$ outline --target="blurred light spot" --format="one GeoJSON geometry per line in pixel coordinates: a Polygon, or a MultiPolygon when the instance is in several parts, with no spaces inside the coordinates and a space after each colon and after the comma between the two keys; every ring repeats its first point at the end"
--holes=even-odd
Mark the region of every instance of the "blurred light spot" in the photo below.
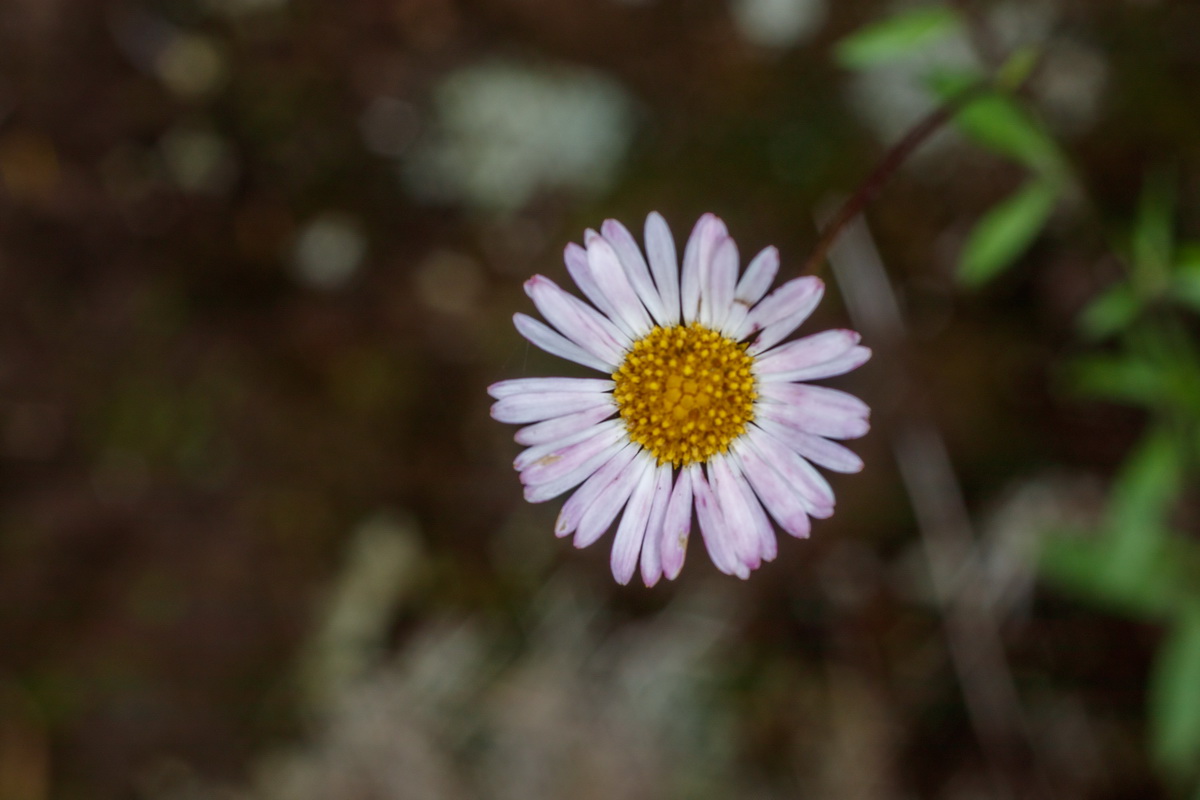
{"type": "Polygon", "coordinates": [[[1044,61],[1033,81],[1032,89],[1041,102],[1047,117],[1057,130],[1066,134],[1076,134],[1084,132],[1092,126],[1099,112],[1107,79],[1107,64],[1098,52],[1080,43],[1068,41],[1061,41],[1053,44],[1044,55],[1044,61]]]}
{"type": "Polygon", "coordinates": [[[358,269],[366,252],[367,242],[356,221],[348,216],[337,213],[327,213],[310,222],[299,234],[294,248],[294,263],[298,276],[306,283],[321,289],[333,289],[345,285],[358,269]]]}
{"type": "Polygon", "coordinates": [[[495,62],[465,68],[447,77],[435,93],[436,128],[413,147],[401,173],[415,195],[431,202],[458,202],[502,213],[519,208],[538,191],[548,188],[597,193],[608,185],[629,144],[633,126],[632,103],[625,90],[610,78],[585,70],[536,68],[511,63],[495,62]]]}
{"type": "Polygon", "coordinates": [[[219,194],[229,189],[236,177],[236,166],[228,146],[222,138],[210,130],[179,126],[167,132],[160,142],[160,149],[165,163],[175,183],[185,191],[202,193],[219,194]]]}
{"type": "Polygon", "coordinates": [[[226,66],[223,54],[214,42],[209,38],[198,34],[178,33],[168,40],[155,59],[155,68],[159,77],[169,89],[182,96],[193,97],[208,94],[217,89],[226,76],[226,66]]]}
{"type": "Polygon", "coordinates": [[[736,26],[743,37],[753,44],[767,48],[784,48],[806,40],[819,31],[826,19],[828,11],[826,0],[732,0],[731,12],[736,26]]]}
{"type": "Polygon", "coordinates": [[[56,187],[60,174],[60,167],[56,149],[48,138],[35,132],[15,130],[0,140],[0,188],[18,201],[39,201],[48,199],[56,187]]]}
{"type": "Polygon", "coordinates": [[[392,97],[377,97],[360,116],[359,125],[364,142],[371,151],[382,156],[395,157],[402,155],[415,139],[418,131],[419,121],[416,111],[411,104],[392,97]]]}
{"type": "Polygon", "coordinates": [[[465,315],[472,313],[476,308],[484,287],[480,266],[472,259],[464,255],[449,251],[437,251],[425,259],[418,268],[415,276],[418,295],[425,304],[438,311],[450,314],[465,315]]]}

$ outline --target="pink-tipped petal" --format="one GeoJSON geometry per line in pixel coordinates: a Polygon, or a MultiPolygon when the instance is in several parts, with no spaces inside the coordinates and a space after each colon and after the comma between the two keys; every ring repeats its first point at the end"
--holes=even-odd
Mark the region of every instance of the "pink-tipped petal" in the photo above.
{"type": "Polygon", "coordinates": [[[555,472],[545,474],[540,482],[525,484],[523,494],[527,502],[534,503],[544,502],[560,495],[585,481],[626,446],[622,440],[612,441],[601,441],[603,447],[585,459],[574,460],[555,472]]]}
{"type": "Polygon", "coordinates": [[[777,557],[778,545],[774,530],[760,501],[756,496],[741,468],[739,459],[731,452],[727,460],[735,479],[735,484],[743,499],[751,515],[755,532],[758,539],[758,551],[763,561],[772,561],[777,557]]]}
{"type": "Polygon", "coordinates": [[[525,290],[545,319],[571,341],[604,361],[620,363],[631,342],[629,338],[606,318],[597,311],[563,290],[550,279],[536,274],[525,283],[525,290]]]}
{"type": "Polygon", "coordinates": [[[655,465],[652,457],[643,452],[635,466],[639,473],[624,513],[617,527],[610,558],[610,566],[615,580],[622,585],[628,584],[635,571],[647,528],[656,485],[655,465]]]}
{"type": "Polygon", "coordinates": [[[680,320],[680,303],[679,268],[674,241],[668,225],[659,212],[651,212],[647,217],[645,225],[645,243],[650,266],[658,290],[662,298],[666,325],[677,325],[680,320]]]}
{"type": "Polygon", "coordinates": [[[615,480],[602,490],[596,500],[581,517],[574,539],[574,546],[581,549],[591,545],[605,533],[625,505],[642,472],[639,462],[636,462],[618,475],[615,480]]]}
{"type": "MultiPolygon", "coordinates": [[[[567,245],[564,250],[564,262],[571,277],[577,286],[594,306],[630,339],[637,338],[634,330],[627,326],[623,318],[617,314],[616,306],[601,288],[589,260],[587,249],[573,242],[567,245]]],[[[599,235],[589,229],[585,234],[585,238],[599,235]]]]}
{"type": "Polygon", "coordinates": [[[869,431],[869,407],[857,397],[835,389],[807,384],[765,383],[759,385],[760,396],[765,400],[757,407],[760,415],[801,431],[836,439],[851,439],[861,437],[869,431]]]}
{"type": "Polygon", "coordinates": [[[691,234],[685,247],[681,280],[681,308],[683,324],[688,325],[700,318],[703,288],[708,279],[712,258],[719,241],[728,236],[724,223],[713,214],[705,213],[698,221],[691,234]]]}
{"type": "Polygon", "coordinates": [[[518,331],[527,341],[546,352],[576,363],[607,373],[613,372],[617,367],[618,363],[608,363],[592,355],[542,323],[522,313],[516,313],[513,317],[514,324],[518,331]]]}
{"type": "Polygon", "coordinates": [[[754,337],[748,352],[755,354],[764,352],[788,336],[811,315],[823,297],[825,284],[819,279],[809,275],[785,283],[751,310],[747,319],[747,335],[754,337]]]}
{"type": "MultiPolygon", "coordinates": [[[[531,446],[522,451],[513,461],[513,468],[522,474],[531,467],[542,462],[552,463],[561,459],[561,452],[574,445],[599,435],[614,437],[622,431],[623,425],[619,418],[600,423],[564,436],[551,442],[531,446]]],[[[522,480],[528,482],[530,476],[522,475],[522,480]]]]}
{"type": "Polygon", "coordinates": [[[755,363],[755,374],[766,376],[782,374],[824,363],[841,356],[850,351],[859,341],[861,337],[855,331],[844,329],[831,329],[789,342],[759,356],[755,363]]]}
{"type": "Polygon", "coordinates": [[[733,457],[755,493],[770,514],[784,531],[797,538],[808,538],[811,524],[805,507],[798,494],[787,485],[781,475],[768,464],[760,453],[742,440],[733,449],[733,457]]]}
{"type": "Polygon", "coordinates": [[[496,382],[489,386],[487,390],[489,395],[496,399],[518,394],[549,392],[589,392],[594,393],[611,392],[615,385],[613,381],[606,379],[574,378],[520,378],[496,382]]]}
{"type": "Polygon", "coordinates": [[[514,441],[525,446],[553,445],[592,427],[603,421],[617,411],[615,402],[606,406],[598,406],[594,408],[537,423],[518,429],[514,435],[514,441]]]}
{"type": "Polygon", "coordinates": [[[693,476],[700,470],[696,464],[679,471],[667,507],[664,519],[661,546],[661,559],[664,575],[669,580],[674,580],[679,574],[684,564],[693,515],[693,493],[692,486],[693,476]]]}
{"type": "Polygon", "coordinates": [[[724,330],[725,323],[732,310],[739,262],[739,256],[736,244],[731,237],[727,237],[719,243],[714,253],[708,277],[706,292],[702,298],[702,321],[710,328],[720,331],[724,330]]]}
{"type": "Polygon", "coordinates": [[[576,530],[583,515],[612,482],[626,469],[632,460],[642,449],[633,443],[625,443],[623,447],[614,454],[612,458],[595,471],[571,497],[564,503],[555,525],[555,535],[561,538],[570,534],[576,530]]]}
{"type": "Polygon", "coordinates": [[[589,231],[585,238],[589,267],[598,288],[609,300],[616,316],[625,323],[619,327],[630,331],[633,339],[640,338],[652,328],[652,322],[646,309],[638,298],[614,249],[604,237],[589,231]]]}
{"type": "Polygon", "coordinates": [[[603,393],[569,392],[543,392],[512,395],[497,400],[491,407],[491,416],[499,422],[522,424],[540,421],[612,403],[611,396],[603,393]]]}
{"type": "Polygon", "coordinates": [[[824,477],[803,458],[761,428],[753,425],[745,439],[749,447],[753,448],[799,495],[809,516],[820,519],[828,518],[833,512],[835,501],[832,489],[824,477]]]}
{"type": "Polygon", "coordinates": [[[604,222],[601,228],[601,234],[611,244],[617,255],[636,294],[658,325],[670,325],[661,295],[652,280],[648,265],[635,239],[626,227],[617,220],[609,219],[604,222]]]}
{"type": "Polygon", "coordinates": [[[868,361],[872,354],[870,349],[859,344],[844,353],[827,361],[818,364],[789,371],[760,376],[764,382],[788,382],[817,380],[842,375],[854,370],[868,361]]]}
{"type": "Polygon", "coordinates": [[[654,492],[641,551],[641,573],[644,584],[649,588],[657,584],[663,574],[661,551],[663,528],[668,503],[672,493],[672,479],[673,471],[670,463],[656,467],[654,492]]]}
{"type": "Polygon", "coordinates": [[[693,474],[693,487],[696,510],[702,536],[711,559],[719,571],[745,579],[749,576],[750,569],[739,560],[728,527],[728,523],[715,493],[701,472],[693,474]]]}
{"type": "Polygon", "coordinates": [[[618,424],[605,423],[586,433],[586,437],[547,452],[544,446],[530,448],[518,457],[517,462],[525,462],[519,466],[521,482],[527,486],[533,486],[554,481],[582,464],[591,463],[598,467],[595,461],[597,454],[610,449],[612,445],[625,441],[625,435],[618,420],[613,420],[618,424]]]}
{"type": "Polygon", "coordinates": [[[844,446],[823,437],[807,433],[781,424],[769,418],[763,417],[755,422],[807,460],[833,471],[847,474],[860,472],[864,466],[860,457],[844,446]]]}
{"type": "Polygon", "coordinates": [[[752,572],[761,565],[760,538],[756,529],[756,521],[737,485],[739,479],[734,474],[725,456],[718,454],[708,461],[710,483],[720,507],[725,524],[722,529],[739,562],[752,572]]]}

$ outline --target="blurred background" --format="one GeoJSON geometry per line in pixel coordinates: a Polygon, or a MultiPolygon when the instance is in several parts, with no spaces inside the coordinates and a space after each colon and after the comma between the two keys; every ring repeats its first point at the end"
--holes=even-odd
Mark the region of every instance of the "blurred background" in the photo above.
{"type": "Polygon", "coordinates": [[[1172,229],[1195,236],[1200,129],[1200,6],[1189,0],[1108,0],[950,4],[957,25],[885,64],[847,58],[838,41],[909,6],[825,0],[4,0],[0,5],[0,799],[183,800],[306,798],[1189,798],[1200,753],[1200,627],[1196,619],[1198,509],[1186,488],[1197,441],[1185,408],[1200,401],[1189,365],[1194,320],[1172,315],[1174,405],[1164,410],[1152,373],[1115,363],[1167,285],[1133,278],[1136,298],[1081,333],[1078,316],[1127,274],[1130,235],[1175,266],[1172,229]],[[868,463],[862,475],[833,477],[839,512],[743,583],[717,574],[697,537],[681,578],[651,590],[612,584],[606,540],[582,553],[551,534],[559,502],[526,506],[512,467],[512,429],[488,419],[487,383],[563,370],[515,334],[511,313],[532,310],[521,283],[536,271],[565,283],[562,247],[611,216],[638,232],[648,211],[663,212],[681,242],[701,212],[721,214],[745,256],[774,243],[791,277],[817,241],[815,219],[857,188],[893,142],[939,102],[922,80],[932,66],[987,73],[1025,45],[1039,54],[1015,99],[1070,163],[1074,177],[993,281],[970,289],[955,275],[978,221],[1027,180],[1028,167],[947,127],[907,160],[835,256],[828,299],[804,332],[854,324],[877,357],[856,374],[832,381],[874,407],[874,431],[852,446],[868,463]],[[1143,605],[1090,583],[1103,520],[1116,518],[1164,559],[1138,561],[1119,548],[1105,564],[1142,564],[1121,586],[1156,589],[1169,560],[1174,590],[1143,605]],[[1155,169],[1170,190],[1143,189],[1155,169]]]}

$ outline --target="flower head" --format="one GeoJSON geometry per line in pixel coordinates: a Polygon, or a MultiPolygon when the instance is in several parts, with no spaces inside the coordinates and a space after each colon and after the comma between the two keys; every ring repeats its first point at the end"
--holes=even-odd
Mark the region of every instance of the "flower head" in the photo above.
{"type": "Polygon", "coordinates": [[[742,578],[778,553],[772,521],[794,537],[807,538],[811,519],[832,516],[835,495],[813,463],[838,472],[858,472],[863,461],[833,439],[857,438],[868,432],[869,409],[861,400],[838,390],[802,383],[850,372],[871,356],[852,330],[831,330],[783,342],[816,309],[825,288],[817,277],[799,277],[767,294],[779,268],[778,251],[768,246],[740,273],[738,249],[721,219],[708,213],[699,219],[686,245],[681,272],[670,230],[660,214],[650,213],[645,226],[645,255],[626,227],[613,220],[585,234],[585,247],[572,243],[564,251],[567,270],[591,306],[538,274],[525,283],[525,290],[550,326],[519,312],[513,319],[519,332],[540,349],[607,374],[606,378],[527,378],[502,381],[489,387],[495,420],[525,425],[513,437],[526,448],[515,461],[528,502],[543,502],[575,489],[563,506],[555,528],[558,537],[573,534],[576,547],[592,545],[619,516],[610,563],[617,582],[627,584],[639,564],[647,587],[682,570],[694,514],[712,561],[720,571],[742,578]]]}

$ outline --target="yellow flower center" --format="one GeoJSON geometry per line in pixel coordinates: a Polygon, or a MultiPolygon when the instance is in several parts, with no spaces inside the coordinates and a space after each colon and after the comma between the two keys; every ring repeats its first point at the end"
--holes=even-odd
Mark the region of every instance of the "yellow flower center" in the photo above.
{"type": "Polygon", "coordinates": [[[751,370],[754,359],[745,352],[745,346],[695,322],[690,326],[658,327],[633,344],[620,367],[612,376],[615,382],[614,396],[630,437],[656,457],[660,465],[669,462],[678,467],[706,460],[727,449],[752,419],[757,386],[751,370]]]}

